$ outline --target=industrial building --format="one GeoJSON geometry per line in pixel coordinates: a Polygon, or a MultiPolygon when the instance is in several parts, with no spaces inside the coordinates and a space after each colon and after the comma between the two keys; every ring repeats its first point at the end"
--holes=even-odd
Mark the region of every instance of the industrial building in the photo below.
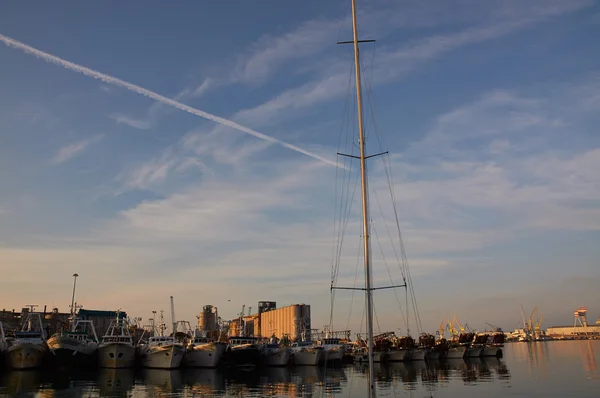
{"type": "Polygon", "coordinates": [[[260,301],[258,307],[258,313],[242,316],[229,322],[229,336],[235,336],[244,335],[268,338],[274,336],[279,339],[285,336],[293,340],[301,340],[304,332],[305,339],[310,339],[311,325],[310,305],[302,304],[295,304],[280,308],[276,308],[276,302],[270,301],[260,301]]]}
{"type": "Polygon", "coordinates": [[[552,337],[585,337],[586,335],[591,336],[595,335],[600,336],[600,325],[588,325],[584,327],[580,325],[575,326],[571,325],[569,326],[556,326],[548,327],[546,334],[552,337]]]}
{"type": "Polygon", "coordinates": [[[549,327],[547,331],[547,335],[557,338],[564,337],[591,337],[600,336],[600,316],[595,324],[588,324],[587,319],[587,309],[584,307],[580,307],[574,311],[574,322],[573,326],[557,326],[549,327]]]}
{"type": "MultiPolygon", "coordinates": [[[[84,320],[89,320],[93,321],[94,327],[99,338],[105,334],[110,324],[117,316],[117,312],[115,311],[96,310],[80,309],[77,314],[78,317],[84,320]]],[[[127,319],[127,314],[123,311],[119,312],[119,317],[123,319],[127,319]]]]}

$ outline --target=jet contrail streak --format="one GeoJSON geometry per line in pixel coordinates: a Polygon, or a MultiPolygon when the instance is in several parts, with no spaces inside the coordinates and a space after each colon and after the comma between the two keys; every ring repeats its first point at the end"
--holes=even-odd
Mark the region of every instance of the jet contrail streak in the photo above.
{"type": "Polygon", "coordinates": [[[246,127],[235,122],[189,106],[139,86],[71,62],[32,47],[28,45],[0,34],[0,41],[4,42],[7,46],[15,48],[32,55],[38,57],[47,62],[56,64],[65,68],[102,81],[106,83],[118,86],[192,114],[235,129],[248,134],[265,141],[280,145],[289,149],[308,156],[330,165],[337,166],[336,162],[322,157],[309,151],[246,127]]]}

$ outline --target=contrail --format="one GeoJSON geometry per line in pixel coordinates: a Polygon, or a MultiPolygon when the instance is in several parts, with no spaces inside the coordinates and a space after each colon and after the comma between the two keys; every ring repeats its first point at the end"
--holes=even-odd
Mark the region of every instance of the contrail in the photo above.
{"type": "Polygon", "coordinates": [[[74,63],[42,51],[23,43],[0,34],[0,41],[4,42],[7,46],[16,48],[26,53],[38,57],[47,62],[56,64],[65,68],[102,81],[106,83],[118,86],[192,114],[235,129],[253,136],[262,140],[276,144],[305,155],[330,165],[337,166],[334,161],[324,158],[312,152],[303,149],[297,146],[259,132],[230,120],[209,113],[189,106],[139,86],[74,63]]]}

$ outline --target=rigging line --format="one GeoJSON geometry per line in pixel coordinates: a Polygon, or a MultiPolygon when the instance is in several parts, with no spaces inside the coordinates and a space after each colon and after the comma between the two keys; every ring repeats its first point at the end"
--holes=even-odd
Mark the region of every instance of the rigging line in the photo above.
{"type": "MultiPolygon", "coordinates": [[[[362,248],[362,241],[363,240],[359,239],[357,258],[355,270],[355,276],[353,284],[353,288],[355,288],[358,277],[358,272],[359,266],[361,263],[360,258],[361,260],[360,252],[361,254],[362,248]]],[[[347,331],[349,328],[350,320],[352,312],[353,306],[356,290],[352,290],[351,301],[348,318],[346,328],[347,331]]]]}
{"type": "MultiPolygon", "coordinates": [[[[361,78],[363,81],[363,87],[366,87],[366,92],[369,93],[369,87],[371,79],[367,76],[368,72],[368,68],[363,57],[359,59],[361,70],[361,78]]],[[[363,114],[363,129],[364,139],[365,143],[368,142],[370,135],[370,123],[373,118],[373,115],[369,115],[365,108],[365,112],[363,114]]],[[[363,106],[364,104],[364,98],[363,100],[363,106]]],[[[366,99],[369,101],[369,98],[366,99]]]]}
{"type": "MultiPolygon", "coordinates": [[[[344,209],[348,207],[348,203],[344,204],[344,198],[348,199],[347,194],[349,190],[349,186],[352,170],[352,166],[351,159],[344,158],[342,177],[341,190],[337,189],[338,178],[336,178],[336,198],[334,208],[334,233],[336,236],[337,252],[341,252],[341,246],[343,242],[344,209]],[[339,206],[338,208],[338,201],[337,196],[340,190],[339,206]],[[346,176],[348,179],[348,184],[346,184],[346,176]]],[[[346,92],[346,98],[344,110],[342,117],[342,122],[338,138],[338,148],[342,148],[341,144],[342,136],[345,137],[344,151],[348,149],[348,138],[349,134],[342,134],[345,130],[344,126],[347,122],[349,125],[351,119],[349,109],[349,104],[352,100],[353,96],[351,96],[353,71],[354,71],[354,65],[352,62],[349,71],[346,92]]],[[[338,270],[332,270],[332,286],[335,281],[338,270]]],[[[337,259],[336,268],[339,268],[339,255],[333,254],[332,260],[337,259]]],[[[336,251],[334,245],[334,253],[336,251]]],[[[353,154],[353,147],[351,149],[353,154]]]]}
{"type": "MultiPolygon", "coordinates": [[[[376,307],[374,303],[373,305],[373,312],[377,326],[377,334],[381,334],[382,333],[380,325],[376,311],[376,307]]],[[[373,299],[374,301],[374,298],[373,299]]]]}
{"type": "MultiPolygon", "coordinates": [[[[379,205],[383,221],[393,250],[396,261],[400,266],[401,262],[399,255],[398,254],[398,253],[394,239],[392,237],[390,229],[385,217],[384,216],[380,200],[376,190],[373,190],[374,194],[375,192],[376,199],[379,205]]],[[[404,273],[403,273],[401,268],[400,268],[403,276],[404,282],[405,280],[404,273]]]]}
{"type": "MultiPolygon", "coordinates": [[[[339,241],[338,245],[337,258],[335,278],[336,281],[339,273],[339,269],[340,265],[345,234],[348,224],[352,207],[353,200],[347,200],[346,206],[348,207],[347,211],[343,213],[345,214],[343,219],[344,223],[340,225],[339,241]]],[[[354,185],[354,189],[353,189],[351,198],[354,198],[358,184],[359,179],[359,175],[357,174],[356,180],[354,185]]]]}
{"type": "MultiPolygon", "coordinates": [[[[371,120],[372,125],[373,123],[373,127],[379,146],[379,150],[383,152],[384,144],[383,139],[378,131],[376,119],[375,104],[373,100],[372,86],[373,84],[372,79],[367,79],[368,83],[366,86],[367,90],[367,96],[369,110],[371,115],[372,115],[371,120]]],[[[372,55],[372,64],[374,69],[374,62],[376,47],[376,43],[374,43],[372,55]]]]}
{"type": "MultiPolygon", "coordinates": [[[[348,170],[344,169],[343,176],[348,175],[348,180],[344,178],[342,186],[342,192],[340,200],[340,208],[338,234],[338,245],[334,270],[332,278],[331,287],[336,283],[338,278],[345,233],[348,225],[350,212],[351,214],[353,199],[355,195],[359,179],[358,180],[359,175],[357,174],[352,193],[352,195],[349,195],[349,189],[352,166],[352,162],[349,162],[348,170]],[[344,192],[345,194],[345,202],[344,199],[344,192]]],[[[333,328],[333,313],[335,302],[335,298],[336,292],[331,288],[330,319],[330,327],[333,328]]]]}
{"type": "MultiPolygon", "coordinates": [[[[366,67],[365,69],[364,76],[366,91],[366,96],[369,106],[368,108],[371,113],[367,112],[367,115],[369,115],[369,129],[368,136],[370,136],[370,132],[371,126],[374,130],[380,147],[380,151],[383,151],[381,142],[377,129],[375,112],[374,112],[372,87],[373,85],[373,77],[374,63],[376,48],[376,42],[373,44],[369,76],[367,76],[366,67]]],[[[361,65],[361,70],[363,70],[362,67],[361,65]]]]}
{"type": "MultiPolygon", "coordinates": [[[[334,227],[333,231],[335,236],[337,230],[338,216],[338,201],[339,187],[338,187],[340,175],[339,166],[340,160],[339,155],[336,160],[338,167],[336,167],[335,189],[334,196],[334,205],[333,207],[334,213],[333,215],[334,227]]],[[[346,99],[344,102],[344,108],[343,108],[340,127],[338,137],[338,149],[341,148],[343,132],[344,130],[345,116],[348,112],[348,105],[350,88],[350,81],[349,79],[346,91],[346,99]]],[[[332,276],[333,274],[333,263],[335,259],[335,252],[336,242],[335,240],[332,246],[332,276]]],[[[346,159],[343,159],[342,165],[343,163],[345,169],[345,165],[346,159]]],[[[346,136],[346,142],[347,140],[347,134],[346,136]]]]}
{"type": "Polygon", "coordinates": [[[359,329],[362,335],[362,331],[363,323],[366,317],[366,303],[365,301],[363,308],[362,316],[360,317],[361,321],[359,329]]]}
{"type": "MultiPolygon", "coordinates": [[[[372,223],[372,229],[374,233],[376,239],[379,244],[381,253],[388,275],[390,279],[391,285],[395,284],[391,275],[391,273],[386,260],[382,245],[380,243],[379,236],[376,229],[375,225],[372,223]]],[[[396,288],[393,289],[398,304],[401,315],[401,318],[403,321],[404,317],[404,313],[402,309],[402,306],[399,299],[396,288]]]]}

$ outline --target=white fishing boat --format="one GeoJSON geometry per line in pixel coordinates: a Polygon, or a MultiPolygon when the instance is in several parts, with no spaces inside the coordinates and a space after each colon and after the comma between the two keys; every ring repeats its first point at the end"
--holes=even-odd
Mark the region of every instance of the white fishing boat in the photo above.
{"type": "Polygon", "coordinates": [[[98,347],[98,363],[101,368],[130,368],[134,366],[135,360],[135,348],[132,337],[129,330],[129,324],[126,319],[120,316],[120,312],[117,310],[116,318],[112,320],[98,347]]]}
{"type": "Polygon", "coordinates": [[[199,331],[196,330],[194,339],[188,344],[184,358],[183,363],[185,367],[203,367],[212,368],[218,366],[228,345],[224,342],[215,340],[202,335],[199,331]]]}
{"type": "Polygon", "coordinates": [[[261,351],[262,361],[263,364],[269,366],[285,366],[289,364],[292,352],[290,348],[284,343],[280,343],[275,336],[272,336],[270,340],[267,344],[264,344],[261,351]]]}
{"type": "Polygon", "coordinates": [[[32,369],[40,367],[43,363],[44,357],[47,352],[46,338],[40,313],[29,312],[26,319],[23,324],[21,330],[15,333],[15,337],[11,342],[7,349],[8,365],[14,369],[32,369]]]}
{"type": "Polygon", "coordinates": [[[476,333],[470,345],[467,349],[465,353],[465,358],[473,358],[482,356],[484,349],[488,339],[489,335],[488,333],[476,333]]]}
{"type": "Polygon", "coordinates": [[[488,337],[488,341],[484,345],[484,347],[481,353],[481,356],[485,356],[487,357],[491,356],[496,357],[502,357],[502,348],[504,345],[505,335],[501,329],[500,330],[495,331],[492,335],[488,337]]]}
{"type": "Polygon", "coordinates": [[[320,360],[322,364],[323,363],[336,364],[341,363],[344,356],[345,350],[345,344],[338,338],[332,338],[327,336],[322,340],[318,341],[318,343],[323,349],[323,353],[320,360]]]}
{"type": "Polygon", "coordinates": [[[301,335],[302,336],[301,341],[296,342],[291,345],[292,358],[294,365],[307,366],[314,366],[318,365],[324,352],[324,348],[318,345],[314,341],[306,340],[306,333],[303,331],[301,335]]]}
{"type": "Polygon", "coordinates": [[[399,338],[395,336],[391,338],[392,345],[388,353],[387,361],[392,362],[404,362],[412,360],[412,351],[415,347],[415,343],[414,339],[410,336],[403,336],[399,338]]]}
{"type": "Polygon", "coordinates": [[[163,311],[161,311],[159,326],[156,328],[154,319],[152,319],[152,324],[153,336],[149,337],[147,343],[139,345],[138,350],[142,366],[147,368],[168,369],[178,368],[181,364],[185,353],[185,346],[181,343],[177,341],[173,335],[169,336],[165,335],[166,326],[164,322],[163,311]]]}
{"type": "Polygon", "coordinates": [[[466,351],[466,347],[467,346],[450,343],[447,353],[446,358],[449,359],[462,359],[464,356],[466,351]]]}
{"type": "Polygon", "coordinates": [[[461,359],[464,357],[467,347],[461,340],[461,336],[455,326],[457,326],[461,329],[463,329],[455,314],[453,320],[449,321],[447,325],[451,336],[448,342],[448,348],[446,356],[447,359],[461,359]]]}

